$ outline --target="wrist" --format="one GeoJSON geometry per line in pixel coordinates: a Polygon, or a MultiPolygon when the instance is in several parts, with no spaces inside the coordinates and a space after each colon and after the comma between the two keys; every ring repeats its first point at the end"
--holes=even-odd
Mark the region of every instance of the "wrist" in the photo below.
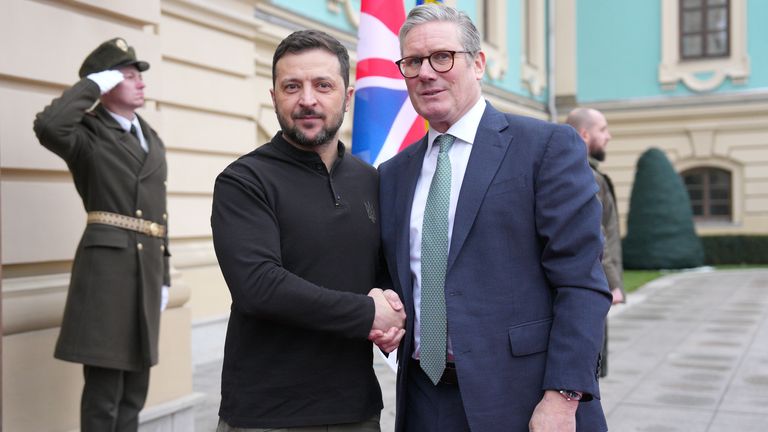
{"type": "Polygon", "coordinates": [[[583,397],[583,393],[578,391],[571,390],[565,389],[561,389],[557,391],[561,397],[568,401],[576,401],[576,402],[580,401],[583,397]]]}

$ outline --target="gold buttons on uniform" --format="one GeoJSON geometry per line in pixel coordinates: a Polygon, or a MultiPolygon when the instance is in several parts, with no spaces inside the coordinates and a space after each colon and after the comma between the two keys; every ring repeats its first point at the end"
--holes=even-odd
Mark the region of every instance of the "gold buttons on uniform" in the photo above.
{"type": "Polygon", "coordinates": [[[138,243],[137,245],[137,249],[140,251],[144,250],[143,249],[143,245],[142,243],[138,243]]]}
{"type": "Polygon", "coordinates": [[[165,250],[165,245],[163,244],[160,245],[160,250],[164,252],[165,250]]]}
{"type": "Polygon", "coordinates": [[[167,218],[167,213],[163,213],[163,220],[167,220],[168,216],[167,218]]]}
{"type": "Polygon", "coordinates": [[[142,210],[141,209],[137,209],[135,213],[136,217],[141,218],[143,214],[142,210]]]}

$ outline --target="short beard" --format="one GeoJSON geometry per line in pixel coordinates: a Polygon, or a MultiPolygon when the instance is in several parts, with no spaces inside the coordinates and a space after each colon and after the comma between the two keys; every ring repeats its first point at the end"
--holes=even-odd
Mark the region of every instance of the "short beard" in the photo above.
{"type": "MultiPolygon", "coordinates": [[[[285,138],[301,147],[308,148],[313,148],[322,146],[328,143],[335,137],[343,122],[344,116],[339,116],[338,121],[329,127],[323,127],[321,131],[312,139],[308,137],[296,126],[291,127],[283,116],[276,112],[279,125],[285,138]]],[[[313,115],[319,115],[312,110],[302,110],[301,112],[291,115],[294,120],[298,117],[313,115]]],[[[323,121],[326,116],[322,116],[323,121]]]]}
{"type": "Polygon", "coordinates": [[[602,162],[605,160],[606,154],[604,150],[595,150],[590,152],[590,156],[594,159],[600,162],[602,162]]]}

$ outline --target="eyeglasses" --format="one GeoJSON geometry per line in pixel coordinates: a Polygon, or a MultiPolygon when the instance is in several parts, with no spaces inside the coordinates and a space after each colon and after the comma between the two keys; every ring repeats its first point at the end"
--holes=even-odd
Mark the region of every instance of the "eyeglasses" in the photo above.
{"type": "Polygon", "coordinates": [[[428,61],[433,70],[439,73],[445,73],[451,70],[454,65],[454,56],[458,53],[463,53],[472,54],[472,51],[436,51],[427,56],[421,57],[412,56],[403,58],[395,62],[404,78],[413,78],[418,76],[422,66],[424,59],[428,59],[428,61]]]}

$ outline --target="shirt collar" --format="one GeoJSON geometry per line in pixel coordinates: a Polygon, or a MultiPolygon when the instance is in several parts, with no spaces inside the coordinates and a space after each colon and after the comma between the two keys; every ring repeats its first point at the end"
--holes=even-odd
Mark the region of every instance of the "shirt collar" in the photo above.
{"type": "MultiPolygon", "coordinates": [[[[470,110],[466,113],[444,133],[454,136],[456,139],[471,145],[474,141],[478,128],[487,104],[484,98],[480,97],[470,110]]],[[[431,151],[433,143],[437,136],[443,134],[430,127],[428,134],[428,143],[427,154],[431,151]]]]}
{"type": "MultiPolygon", "coordinates": [[[[288,142],[283,136],[281,131],[278,131],[272,140],[273,145],[279,150],[294,159],[308,164],[322,163],[322,160],[316,152],[300,149],[288,142]]],[[[338,158],[339,160],[343,159],[345,152],[345,145],[339,140],[337,144],[338,158]]]]}
{"type": "Polygon", "coordinates": [[[116,120],[123,130],[130,131],[132,124],[137,128],[137,130],[141,130],[140,124],[138,120],[138,116],[134,115],[133,120],[130,120],[105,108],[106,112],[116,120]]]}

